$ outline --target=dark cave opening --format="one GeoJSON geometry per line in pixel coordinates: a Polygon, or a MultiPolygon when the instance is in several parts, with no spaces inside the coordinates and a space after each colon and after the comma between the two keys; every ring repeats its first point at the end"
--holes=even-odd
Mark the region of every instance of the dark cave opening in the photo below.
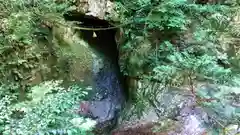
{"type": "MultiPolygon", "coordinates": [[[[122,86],[124,90],[125,97],[127,100],[128,96],[128,87],[126,82],[127,78],[121,71],[119,64],[119,52],[115,38],[116,32],[117,34],[117,29],[109,29],[107,30],[100,30],[96,31],[92,30],[80,30],[81,32],[81,36],[84,40],[88,42],[91,47],[95,50],[99,52],[107,58],[112,62],[114,63],[116,70],[117,68],[118,73],[117,73],[121,82],[122,86]],[[96,37],[93,37],[93,36],[95,32],[96,37]]],[[[63,16],[66,21],[76,21],[81,23],[77,25],[80,27],[93,28],[103,28],[114,27],[108,21],[97,18],[92,16],[88,16],[77,12],[66,12],[63,16]]]]}
{"type": "MultiPolygon", "coordinates": [[[[96,91],[95,93],[103,93],[100,99],[92,99],[94,100],[89,108],[91,109],[91,106],[94,106],[91,112],[96,114],[93,118],[98,118],[105,122],[104,119],[113,121],[112,126],[116,126],[116,120],[119,116],[120,111],[121,111],[124,104],[128,98],[128,87],[126,82],[126,78],[120,70],[119,62],[119,52],[115,38],[116,33],[118,29],[109,29],[105,30],[79,30],[81,34],[80,35],[82,39],[88,42],[89,46],[98,52],[102,55],[107,59],[104,64],[108,65],[110,62],[110,66],[100,71],[97,78],[100,78],[100,81],[96,80],[94,81],[99,86],[95,87],[101,89],[96,91]],[[108,109],[111,116],[105,116],[108,109]],[[114,107],[108,108],[109,104],[114,107]],[[107,89],[105,90],[100,90],[102,89],[107,89]],[[94,112],[99,112],[97,113],[94,112]]],[[[108,21],[99,19],[91,16],[88,16],[77,13],[69,12],[63,15],[66,21],[75,21],[80,22],[79,27],[96,28],[107,28],[112,26],[108,21]]]]}
{"type": "MultiPolygon", "coordinates": [[[[118,57],[118,51],[115,40],[116,29],[111,29],[109,30],[100,30],[96,31],[92,30],[80,30],[81,32],[81,37],[90,44],[92,48],[103,54],[107,57],[110,58],[115,61],[118,57]],[[95,33],[96,37],[93,37],[93,33],[95,33]]],[[[65,14],[64,15],[65,20],[70,21],[76,21],[81,23],[77,25],[80,27],[85,27],[94,29],[95,28],[104,28],[111,27],[111,26],[108,21],[104,20],[101,20],[95,17],[91,16],[89,16],[77,13],[70,12],[65,14]]]]}

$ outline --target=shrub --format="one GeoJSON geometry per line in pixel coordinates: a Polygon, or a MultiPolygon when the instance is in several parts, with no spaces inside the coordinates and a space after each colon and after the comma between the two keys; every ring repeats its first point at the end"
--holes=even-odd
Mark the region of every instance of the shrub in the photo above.
{"type": "Polygon", "coordinates": [[[3,98],[0,103],[1,103],[1,117],[2,129],[2,134],[9,135],[7,134],[25,135],[42,134],[53,133],[58,134],[62,133],[75,134],[84,134],[92,128],[95,124],[95,122],[89,119],[86,119],[78,115],[74,110],[78,107],[78,103],[87,95],[87,90],[76,85],[70,87],[66,89],[60,86],[60,81],[50,81],[31,88],[32,93],[28,95],[31,100],[17,103],[15,104],[11,103],[11,98],[7,97],[3,98]]]}

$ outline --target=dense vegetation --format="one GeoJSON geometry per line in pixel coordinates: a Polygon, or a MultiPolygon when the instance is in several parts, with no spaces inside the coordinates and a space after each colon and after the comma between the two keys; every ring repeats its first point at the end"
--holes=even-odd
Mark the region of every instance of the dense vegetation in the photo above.
{"type": "MultiPolygon", "coordinates": [[[[200,98],[208,98],[205,93],[198,92],[193,86],[195,83],[204,82],[232,86],[240,86],[240,51],[238,38],[240,38],[239,11],[239,0],[212,1],[204,3],[199,0],[119,0],[114,2],[116,7],[113,13],[106,17],[107,20],[118,23],[121,31],[120,52],[120,63],[122,71],[128,76],[140,78],[142,80],[153,80],[164,86],[173,86],[178,87],[188,85],[193,94],[197,91],[196,96],[200,98]]],[[[59,84],[58,79],[69,81],[68,71],[68,67],[71,63],[71,58],[78,57],[63,50],[59,46],[66,43],[59,41],[57,42],[53,40],[54,28],[59,23],[64,23],[62,15],[65,12],[74,8],[76,1],[66,0],[38,0],[34,1],[30,0],[0,0],[0,86],[0,134],[32,134],[58,129],[51,132],[69,132],[78,134],[93,126],[94,122],[84,122],[87,126],[80,123],[86,120],[76,115],[72,112],[79,101],[81,101],[87,93],[83,85],[75,85],[64,87],[59,84]],[[40,81],[33,77],[40,76],[40,81]],[[51,63],[44,63],[47,59],[51,63]]],[[[203,105],[221,110],[221,104],[228,108],[224,116],[230,114],[223,125],[229,125],[229,121],[240,124],[240,111],[233,109],[226,103],[230,100],[219,102],[212,102],[203,105]]],[[[149,103],[149,99],[154,99],[153,93],[162,92],[157,89],[145,89],[139,92],[136,102],[140,103],[139,110],[144,105],[149,103]]],[[[224,94],[228,94],[230,99],[240,103],[240,91],[225,93],[218,92],[214,98],[221,99],[224,94]]]]}
{"type": "Polygon", "coordinates": [[[44,0],[36,1],[18,1],[10,0],[8,1],[0,1],[0,7],[1,11],[0,16],[1,23],[0,27],[1,63],[0,104],[0,133],[5,135],[14,134],[20,134],[24,135],[29,134],[45,134],[50,132],[54,134],[64,134],[68,133],[77,134],[84,134],[85,130],[89,130],[95,123],[88,119],[84,119],[77,115],[78,104],[85,96],[88,93],[82,85],[77,85],[67,88],[62,85],[62,81],[58,81],[57,79],[64,79],[67,71],[67,62],[72,62],[69,60],[70,54],[66,54],[56,46],[54,44],[52,39],[53,37],[51,25],[54,25],[52,21],[56,21],[69,6],[69,2],[60,3],[56,3],[53,1],[44,0]],[[43,62],[50,59],[50,65],[46,65],[49,64],[43,62]],[[64,74],[60,78],[58,74],[64,74]],[[56,61],[60,61],[58,65],[56,61]],[[53,79],[55,81],[47,81],[53,79]]]}
{"type": "MultiPolygon", "coordinates": [[[[238,13],[238,7],[237,3],[230,3],[227,1],[220,3],[197,4],[193,2],[182,0],[150,1],[123,1],[119,2],[118,12],[121,19],[122,23],[127,22],[127,20],[133,20],[133,23],[125,27],[125,38],[122,49],[122,67],[126,74],[135,77],[140,77],[144,80],[153,80],[167,86],[176,86],[189,85],[189,90],[193,93],[197,92],[196,96],[200,99],[221,99],[221,103],[212,102],[200,104],[202,106],[206,106],[212,108],[217,112],[222,112],[222,106],[229,108],[227,112],[219,114],[216,118],[221,129],[229,123],[239,123],[239,114],[237,110],[232,110],[228,103],[230,100],[224,100],[223,95],[233,93],[232,99],[239,99],[239,92],[234,92],[230,91],[227,93],[219,92],[214,94],[214,96],[210,96],[202,91],[194,88],[195,84],[201,82],[209,82],[214,84],[239,85],[239,51],[236,39],[239,37],[237,26],[236,17],[238,13]],[[227,115],[232,113],[233,116],[227,115]]],[[[140,90],[137,99],[138,104],[137,108],[139,109],[149,104],[149,100],[155,99],[154,95],[160,92],[158,87],[156,90],[152,87],[145,87],[140,90]]]]}
{"type": "MultiPolygon", "coordinates": [[[[239,102],[239,92],[228,91],[227,93],[221,92],[215,93],[214,96],[210,96],[202,91],[194,88],[195,84],[202,82],[208,82],[214,84],[222,84],[230,86],[239,86],[239,67],[240,65],[238,41],[239,35],[239,1],[201,1],[171,0],[142,0],[128,1],[122,0],[116,3],[118,6],[116,12],[120,22],[125,23],[131,20],[131,24],[124,27],[123,45],[121,49],[122,54],[121,61],[123,71],[128,75],[135,77],[139,77],[144,80],[149,80],[157,82],[164,86],[178,86],[188,85],[191,92],[196,93],[197,99],[220,99],[221,103],[217,102],[203,103],[201,105],[214,108],[216,112],[222,111],[222,105],[226,108],[231,108],[228,104],[229,100],[223,100],[224,95],[230,95],[231,99],[237,99],[239,102]]],[[[149,100],[155,99],[154,95],[160,92],[159,88],[155,89],[151,87],[147,90],[147,86],[140,90],[136,102],[139,103],[138,109],[150,103],[149,100]]],[[[239,110],[234,110],[228,109],[229,111],[218,115],[223,117],[219,123],[221,128],[232,122],[239,123],[239,110]],[[230,120],[228,113],[232,115],[230,120]]]]}

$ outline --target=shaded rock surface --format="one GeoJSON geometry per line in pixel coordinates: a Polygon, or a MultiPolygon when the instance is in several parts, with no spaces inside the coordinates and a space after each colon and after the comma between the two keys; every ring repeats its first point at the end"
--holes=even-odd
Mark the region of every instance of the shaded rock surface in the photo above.
{"type": "MultiPolygon", "coordinates": [[[[225,132],[232,135],[237,135],[238,131],[237,121],[238,117],[233,115],[234,114],[239,113],[237,108],[228,110],[228,114],[218,110],[222,107],[217,102],[212,103],[212,106],[209,107],[205,106],[201,106],[198,104],[199,102],[189,91],[185,90],[186,88],[181,89],[177,88],[169,88],[163,90],[158,94],[155,102],[153,103],[156,105],[147,107],[143,113],[139,118],[134,115],[129,115],[131,113],[126,113],[128,116],[128,119],[120,119],[119,124],[120,125],[113,133],[116,135],[127,135],[132,134],[143,135],[147,134],[152,135],[196,135],[213,134],[212,128],[222,127],[229,127],[228,131],[225,132]],[[228,115],[229,112],[232,112],[233,119],[228,115]],[[230,123],[235,123],[230,127],[227,125],[230,123]]],[[[217,85],[202,84],[195,87],[202,91],[209,91],[214,92],[210,94],[216,95],[217,91],[219,92],[230,91],[234,92],[239,93],[237,89],[223,86],[218,90],[212,88],[217,88],[217,85]]],[[[134,109],[130,109],[126,112],[134,112],[134,109]]],[[[225,97],[221,97],[223,102],[225,97]]],[[[224,134],[220,132],[216,134],[224,134]]],[[[224,104],[227,106],[230,104],[224,104]]]]}
{"type": "Polygon", "coordinates": [[[106,133],[107,132],[110,132],[111,128],[113,128],[115,125],[117,121],[118,116],[124,101],[123,89],[122,88],[120,80],[117,74],[116,73],[120,71],[115,71],[114,65],[110,65],[112,64],[108,62],[104,64],[103,68],[97,73],[94,76],[95,80],[94,89],[92,93],[92,97],[91,97],[90,101],[86,101],[81,104],[85,104],[87,109],[82,111],[81,114],[85,115],[97,121],[98,122],[97,129],[101,129],[100,130],[96,132],[101,132],[98,134],[103,134],[101,133],[105,131],[99,131],[107,129],[106,133]]]}
{"type": "Polygon", "coordinates": [[[104,19],[105,15],[111,13],[111,10],[112,12],[114,6],[112,2],[109,0],[75,0],[75,5],[77,6],[72,9],[73,10],[74,10],[78,12],[81,12],[87,15],[96,17],[100,19],[104,19]]]}

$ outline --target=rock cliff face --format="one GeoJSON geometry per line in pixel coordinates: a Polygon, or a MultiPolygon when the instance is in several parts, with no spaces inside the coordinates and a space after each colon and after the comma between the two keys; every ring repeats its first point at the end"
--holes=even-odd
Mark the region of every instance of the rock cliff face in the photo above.
{"type": "Polygon", "coordinates": [[[75,0],[75,3],[76,7],[74,7],[74,10],[78,12],[84,13],[85,15],[92,16],[96,17],[100,19],[104,19],[105,15],[111,13],[112,9],[113,11],[114,4],[109,0],[75,0]]]}
{"type": "MultiPolygon", "coordinates": [[[[199,135],[212,134],[212,127],[214,123],[219,122],[227,127],[225,131],[232,135],[236,135],[239,133],[239,129],[237,125],[227,125],[224,121],[233,121],[237,118],[229,114],[239,113],[236,105],[237,103],[234,104],[229,102],[223,106],[218,102],[213,102],[211,107],[203,106],[199,106],[199,101],[193,96],[191,92],[184,87],[182,89],[171,87],[173,88],[167,88],[161,89],[160,85],[155,88],[162,92],[157,93],[157,98],[153,100],[153,104],[149,105],[144,109],[143,114],[138,117],[131,113],[135,112],[135,108],[133,107],[128,108],[125,112],[120,118],[118,128],[114,130],[114,135],[127,135],[134,134],[143,135],[147,134],[152,135],[199,135]],[[222,107],[225,108],[230,108],[226,114],[224,111],[220,111],[222,107]]],[[[230,91],[233,93],[239,93],[239,88],[215,85],[211,85],[203,83],[195,85],[195,89],[201,89],[200,93],[202,94],[205,93],[205,96],[213,94],[213,95],[217,95],[217,93],[226,93],[226,94],[230,91]]],[[[219,99],[217,98],[216,100],[230,100],[226,97],[222,97],[219,99]]],[[[202,104],[209,103],[204,101],[200,103],[202,104]]],[[[219,134],[224,134],[222,133],[216,133],[219,134]]]]}
{"type": "Polygon", "coordinates": [[[61,50],[63,56],[65,57],[69,57],[70,61],[72,61],[70,65],[65,65],[66,68],[70,68],[67,70],[69,70],[68,77],[69,75],[68,81],[84,81],[87,85],[91,85],[92,81],[92,75],[93,59],[96,54],[96,53],[93,49],[89,47],[88,43],[79,37],[80,33],[76,33],[73,29],[67,27],[61,26],[54,28],[53,32],[54,34],[53,42],[58,46],[58,49],[61,50]],[[71,54],[71,56],[67,55],[71,54]]]}

